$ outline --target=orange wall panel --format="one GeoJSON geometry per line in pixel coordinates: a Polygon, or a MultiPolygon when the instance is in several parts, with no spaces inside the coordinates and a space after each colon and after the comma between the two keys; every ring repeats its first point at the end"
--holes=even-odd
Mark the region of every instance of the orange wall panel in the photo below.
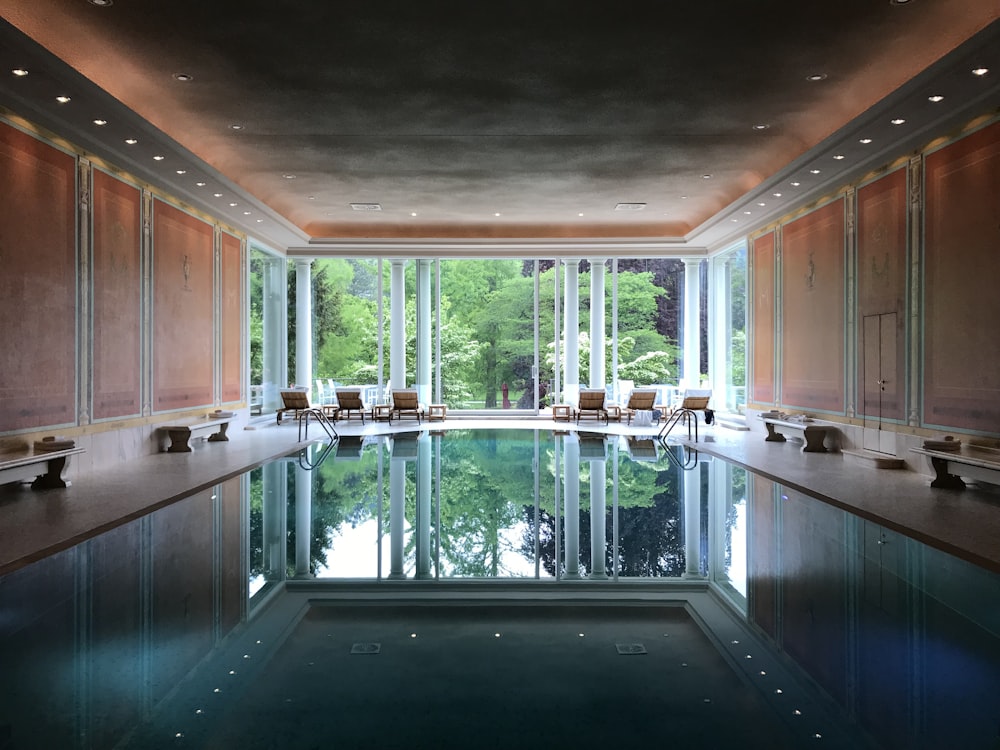
{"type": "Polygon", "coordinates": [[[0,124],[0,183],[6,187],[0,206],[0,320],[3,324],[3,344],[0,348],[0,432],[72,424],[77,420],[76,397],[77,264],[75,219],[76,159],[10,126],[0,124]]]}
{"type": "Polygon", "coordinates": [[[843,412],[845,399],[844,301],[845,297],[845,213],[843,200],[836,200],[784,226],[782,234],[782,404],[800,409],[843,412]]]}
{"type": "Polygon", "coordinates": [[[754,239],[751,253],[753,273],[752,277],[753,335],[751,355],[753,368],[751,401],[762,403],[772,403],[775,398],[774,340],[775,334],[774,303],[775,281],[775,236],[773,232],[754,239]]]}
{"type": "Polygon", "coordinates": [[[139,190],[99,170],[94,170],[93,177],[93,393],[93,418],[101,419],[138,415],[141,411],[141,210],[141,195],[139,190]]]}
{"type": "Polygon", "coordinates": [[[214,339],[213,332],[214,248],[214,231],[212,226],[165,203],[154,201],[153,290],[153,314],[154,324],[153,409],[158,411],[205,406],[213,404],[214,339]]]}
{"type": "Polygon", "coordinates": [[[241,242],[239,238],[222,232],[221,253],[221,322],[220,327],[222,362],[222,383],[221,400],[226,403],[242,400],[243,364],[241,341],[243,295],[241,242]]]}
{"type": "Polygon", "coordinates": [[[924,293],[924,383],[923,420],[926,425],[1000,432],[1000,339],[994,327],[1000,318],[1000,296],[997,273],[1000,261],[1000,122],[928,155],[925,160],[924,293]]]}
{"type": "MultiPolygon", "coordinates": [[[[907,181],[905,169],[899,169],[861,188],[857,191],[857,256],[858,322],[869,316],[896,313],[896,335],[887,337],[895,342],[894,373],[880,373],[892,382],[881,391],[879,414],[886,419],[905,419],[905,390],[906,342],[905,338],[907,262],[907,181]]],[[[862,350],[857,358],[859,390],[863,391],[867,382],[869,388],[878,388],[870,381],[878,379],[879,373],[864,373],[866,359],[862,350]]],[[[878,346],[878,342],[867,342],[860,328],[858,347],[878,346]]],[[[865,413],[865,400],[860,394],[857,405],[859,415],[865,413]]],[[[887,353],[881,360],[889,362],[890,358],[887,353]]]]}

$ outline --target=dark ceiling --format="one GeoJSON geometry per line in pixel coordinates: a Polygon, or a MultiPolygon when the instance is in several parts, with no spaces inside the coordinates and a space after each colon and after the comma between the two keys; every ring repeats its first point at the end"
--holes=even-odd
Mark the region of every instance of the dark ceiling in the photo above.
{"type": "Polygon", "coordinates": [[[895,147],[923,147],[936,128],[997,110],[1000,63],[979,80],[968,71],[999,54],[1000,0],[890,0],[665,2],[425,2],[385,0],[368,5],[322,0],[285,3],[257,0],[3,0],[0,102],[15,114],[74,139],[74,143],[275,244],[286,246],[372,241],[645,240],[679,248],[712,248],[877,165],[895,147]],[[798,191],[778,185],[822,161],[820,176],[805,171],[798,191]],[[13,80],[6,69],[23,66],[32,74],[13,80]],[[381,211],[352,210],[352,204],[380,204],[381,211]],[[619,203],[645,204],[640,210],[614,210],[619,203]],[[57,90],[73,99],[61,106],[53,101],[57,90]],[[875,139],[859,150],[858,133],[875,139]],[[929,103],[932,92],[947,98],[929,103]]]}

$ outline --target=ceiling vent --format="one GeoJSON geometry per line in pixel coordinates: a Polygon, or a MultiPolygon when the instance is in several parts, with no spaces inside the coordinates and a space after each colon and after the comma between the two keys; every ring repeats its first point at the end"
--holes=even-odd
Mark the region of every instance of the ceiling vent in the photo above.
{"type": "Polygon", "coordinates": [[[357,211],[365,211],[369,212],[374,211],[381,211],[383,207],[378,203],[350,203],[352,210],[357,211]]]}
{"type": "Polygon", "coordinates": [[[642,210],[646,207],[646,203],[618,203],[615,207],[614,211],[637,211],[642,210]]]}

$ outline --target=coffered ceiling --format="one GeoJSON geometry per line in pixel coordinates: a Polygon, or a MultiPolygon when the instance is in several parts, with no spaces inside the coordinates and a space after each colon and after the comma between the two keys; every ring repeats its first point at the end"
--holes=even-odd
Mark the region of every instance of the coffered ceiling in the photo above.
{"type": "Polygon", "coordinates": [[[0,105],[26,127],[40,126],[279,249],[300,253],[382,251],[402,246],[486,253],[537,247],[643,247],[672,255],[716,249],[790,210],[1000,106],[1000,0],[838,0],[826,3],[782,0],[697,2],[424,2],[389,0],[367,4],[320,0],[280,3],[257,0],[2,0],[0,105]]]}

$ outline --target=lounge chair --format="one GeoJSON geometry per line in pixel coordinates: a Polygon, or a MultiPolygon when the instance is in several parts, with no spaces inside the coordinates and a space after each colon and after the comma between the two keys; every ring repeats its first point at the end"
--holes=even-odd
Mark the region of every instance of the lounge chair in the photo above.
{"type": "Polygon", "coordinates": [[[406,389],[408,390],[396,390],[392,391],[392,401],[391,414],[399,418],[404,414],[408,414],[417,418],[418,424],[421,422],[422,411],[418,399],[418,395],[416,390],[406,389]]]}
{"type": "Polygon", "coordinates": [[[608,423],[608,414],[605,406],[606,392],[602,389],[581,389],[578,404],[576,411],[576,422],[579,423],[581,417],[585,414],[591,414],[599,419],[603,418],[606,424],[608,423]]]}
{"type": "Polygon", "coordinates": [[[276,411],[276,420],[279,425],[285,412],[293,412],[293,416],[296,420],[300,419],[305,411],[313,408],[309,401],[308,393],[303,390],[283,390],[279,392],[282,400],[282,407],[276,411]]]}
{"type": "Polygon", "coordinates": [[[349,419],[353,412],[359,415],[363,425],[365,416],[366,408],[361,396],[361,389],[337,389],[336,393],[337,401],[339,408],[338,415],[345,419],[349,419]]]}
{"type": "Polygon", "coordinates": [[[626,415],[628,419],[627,423],[630,424],[633,416],[639,411],[654,411],[654,404],[657,394],[656,390],[633,390],[626,405],[622,410],[623,415],[626,415]]]}

